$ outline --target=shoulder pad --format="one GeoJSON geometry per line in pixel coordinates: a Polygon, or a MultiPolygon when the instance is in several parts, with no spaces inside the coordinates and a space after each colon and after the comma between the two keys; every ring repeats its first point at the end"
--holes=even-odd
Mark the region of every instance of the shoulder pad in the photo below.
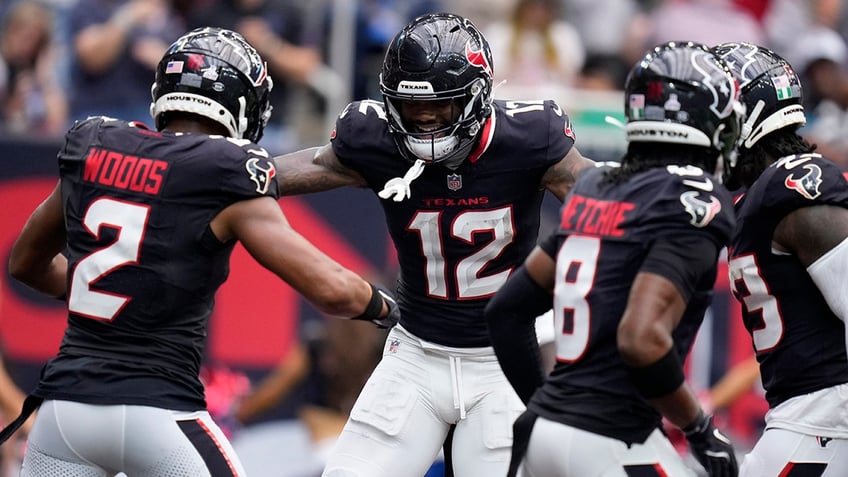
{"type": "Polygon", "coordinates": [[[767,168],[755,183],[759,189],[760,200],[764,208],[777,209],[786,212],[815,203],[844,205],[848,204],[848,184],[840,168],[830,161],[818,154],[802,154],[784,157],[767,168]]]}

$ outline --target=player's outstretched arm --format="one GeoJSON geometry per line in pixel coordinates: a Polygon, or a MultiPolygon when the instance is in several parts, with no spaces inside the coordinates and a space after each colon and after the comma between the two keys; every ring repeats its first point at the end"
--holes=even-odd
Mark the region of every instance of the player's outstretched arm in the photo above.
{"type": "Polygon", "coordinates": [[[323,146],[308,148],[274,157],[274,162],[280,195],[297,195],[307,193],[324,191],[345,186],[355,186],[362,187],[366,186],[365,180],[356,172],[342,165],[333,150],[329,143],[323,146]]]}
{"type": "Polygon", "coordinates": [[[261,197],[235,203],[222,211],[210,224],[215,235],[223,242],[233,239],[241,241],[247,251],[263,266],[277,275],[301,294],[321,311],[330,315],[372,321],[380,327],[392,326],[400,314],[390,293],[376,287],[354,272],[344,267],[321,251],[291,227],[275,199],[268,197],[261,197]]]}
{"type": "Polygon", "coordinates": [[[574,184],[579,173],[586,168],[595,166],[595,162],[581,154],[576,147],[572,147],[564,157],[558,162],[550,167],[545,173],[542,179],[543,186],[557,197],[560,201],[564,200],[566,195],[574,184]]]}
{"type": "Polygon", "coordinates": [[[60,183],[57,184],[53,191],[35,210],[28,219],[12,247],[8,265],[10,275],[25,284],[50,296],[61,297],[66,294],[67,259],[60,253],[65,245],[66,232],[64,224],[60,183]]]}

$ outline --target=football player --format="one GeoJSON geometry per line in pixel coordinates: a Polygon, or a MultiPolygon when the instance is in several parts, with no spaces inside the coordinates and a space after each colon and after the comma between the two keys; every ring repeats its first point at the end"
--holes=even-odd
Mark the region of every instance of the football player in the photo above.
{"type": "Polygon", "coordinates": [[[343,186],[368,187],[379,196],[401,268],[397,292],[402,321],[390,331],[381,360],[360,395],[325,469],[325,476],[396,477],[425,475],[453,425],[452,445],[447,448],[456,477],[486,477],[505,474],[509,460],[513,421],[524,407],[500,370],[491,345],[482,309],[535,245],[540,223],[540,206],[546,189],[562,200],[581,170],[593,164],[574,147],[574,133],[568,116],[554,100],[493,100],[493,63],[489,45],[473,22],[457,15],[441,13],[417,17],[399,32],[389,44],[379,77],[383,101],[368,100],[351,102],[341,113],[327,145],[275,157],[281,194],[316,192],[343,186]]]}
{"type": "Polygon", "coordinates": [[[790,65],[772,50],[751,44],[729,43],[716,46],[715,51],[724,58],[741,85],[741,96],[748,114],[743,124],[736,163],[727,170],[727,183],[741,186],[744,193],[736,203],[737,231],[728,251],[731,289],[741,304],[744,325],[750,333],[769,407],[763,435],[743,462],[740,475],[753,477],[801,475],[831,477],[848,475],[848,358],[846,354],[846,318],[848,314],[848,184],[838,166],[815,152],[815,148],[796,133],[805,123],[801,83],[790,65]]]}
{"type": "Polygon", "coordinates": [[[693,454],[711,476],[735,477],[738,468],[731,442],[715,428],[684,379],[682,365],[711,300],[720,250],[728,243],[735,223],[731,196],[714,175],[738,138],[741,107],[735,82],[725,65],[703,45],[687,41],[656,46],[631,69],[625,85],[625,131],[629,146],[619,165],[596,167],[581,175],[562,208],[559,228],[538,246],[491,300],[485,311],[495,350],[505,374],[528,408],[515,423],[515,443],[510,475],[555,476],[693,476],[660,428],[662,416],[684,431],[693,454]],[[547,378],[539,371],[539,352],[533,324],[537,314],[553,305],[557,364],[547,378]]]}
{"type": "Polygon", "coordinates": [[[263,60],[239,34],[223,29],[207,28],[191,31],[171,45],[157,67],[151,109],[156,131],[136,122],[95,116],[76,123],[67,134],[58,156],[60,181],[33,213],[13,246],[9,262],[10,274],[33,288],[68,302],[68,324],[58,355],[46,364],[39,382],[17,422],[3,432],[5,438],[41,403],[28,443],[21,476],[103,476],[107,475],[242,476],[242,467],[229,442],[207,412],[199,374],[215,292],[227,278],[229,256],[239,241],[259,263],[279,276],[326,314],[373,321],[382,327],[394,324],[398,311],[391,297],[325,255],[292,229],[278,206],[274,166],[267,152],[257,145],[270,114],[268,96],[272,83],[263,60]]]}

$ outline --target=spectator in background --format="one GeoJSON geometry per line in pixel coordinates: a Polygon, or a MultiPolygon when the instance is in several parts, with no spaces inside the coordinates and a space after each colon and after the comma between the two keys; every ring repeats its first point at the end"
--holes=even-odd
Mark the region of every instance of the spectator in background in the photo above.
{"type": "Polygon", "coordinates": [[[495,80],[507,80],[505,87],[511,91],[521,87],[521,92],[504,94],[513,97],[527,97],[528,93],[536,97],[559,97],[550,91],[573,85],[584,63],[585,55],[582,41],[574,26],[560,18],[560,6],[558,0],[516,0],[509,18],[490,24],[485,32],[493,53],[495,80]]]}
{"type": "Polygon", "coordinates": [[[618,89],[623,89],[625,75],[630,68],[629,62],[625,62],[621,56],[626,40],[627,29],[633,16],[640,12],[640,4],[647,2],[636,0],[562,0],[563,8],[568,19],[580,34],[587,57],[587,63],[594,58],[599,57],[606,60],[596,60],[605,62],[618,57],[621,65],[614,68],[624,70],[618,89]]]}
{"type": "Polygon", "coordinates": [[[805,106],[810,112],[807,116],[807,125],[800,130],[801,135],[817,146],[816,151],[833,161],[844,170],[848,170],[848,67],[848,47],[842,37],[835,31],[825,27],[817,27],[796,39],[796,43],[788,55],[802,80],[805,93],[809,92],[810,98],[805,98],[805,106]]]}
{"type": "Polygon", "coordinates": [[[653,8],[648,9],[645,14],[635,16],[630,25],[625,56],[634,61],[640,56],[643,50],[664,42],[687,40],[712,45],[728,41],[745,41],[761,44],[766,40],[763,26],[749,8],[744,8],[735,0],[658,0],[653,8]]]}
{"type": "Polygon", "coordinates": [[[55,64],[57,60],[56,53],[52,43],[53,21],[52,11],[45,5],[36,1],[24,0],[11,6],[3,19],[0,37],[0,101],[2,105],[2,125],[5,132],[17,134],[26,133],[58,137],[64,132],[67,120],[67,100],[58,80],[55,64]]]}
{"type": "Polygon", "coordinates": [[[423,14],[444,11],[444,3],[439,0],[365,0],[357,2],[356,17],[355,63],[354,62],[352,99],[357,100],[380,97],[378,72],[381,66],[386,49],[393,36],[409,21],[423,14]]]}
{"type": "Polygon", "coordinates": [[[151,81],[157,63],[171,43],[186,29],[183,18],[189,1],[167,0],[78,0],[69,13],[69,33],[74,53],[69,72],[72,91],[70,99],[70,120],[80,120],[92,115],[101,115],[150,123],[151,81]]]}
{"type": "Polygon", "coordinates": [[[212,0],[211,4],[195,12],[190,18],[191,27],[213,26],[231,29],[242,34],[266,60],[275,84],[271,94],[271,103],[275,111],[272,121],[266,128],[262,145],[272,153],[287,152],[297,146],[291,127],[289,109],[294,88],[310,85],[314,76],[323,68],[319,39],[309,37],[309,32],[304,31],[304,8],[292,0],[212,0]]]}
{"type": "MultiPolygon", "coordinates": [[[[762,20],[767,36],[768,43],[763,46],[768,46],[775,52],[788,58],[791,51],[795,48],[798,41],[803,39],[809,29],[818,27],[837,28],[840,22],[841,10],[846,10],[842,5],[843,0],[759,0],[768,4],[762,16],[762,20]],[[787,34],[787,32],[794,32],[794,34],[787,34]]],[[[736,0],[736,1],[744,4],[744,0],[736,0]]]]}

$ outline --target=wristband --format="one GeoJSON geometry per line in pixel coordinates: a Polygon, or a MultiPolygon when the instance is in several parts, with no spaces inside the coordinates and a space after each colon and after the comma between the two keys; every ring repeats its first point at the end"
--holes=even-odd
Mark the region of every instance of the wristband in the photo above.
{"type": "Polygon", "coordinates": [[[371,298],[362,314],[350,319],[356,320],[371,321],[378,319],[383,307],[383,300],[382,296],[374,285],[369,282],[369,285],[371,289],[371,298]]]}
{"type": "Polygon", "coordinates": [[[680,360],[673,346],[668,353],[657,361],[644,367],[635,367],[627,366],[631,381],[643,397],[650,399],[666,395],[674,391],[683,383],[685,378],[680,360]]]}
{"type": "Polygon", "coordinates": [[[694,435],[702,433],[709,425],[710,423],[709,417],[704,413],[703,409],[700,409],[697,416],[692,423],[681,429],[681,430],[687,438],[694,435]]]}

